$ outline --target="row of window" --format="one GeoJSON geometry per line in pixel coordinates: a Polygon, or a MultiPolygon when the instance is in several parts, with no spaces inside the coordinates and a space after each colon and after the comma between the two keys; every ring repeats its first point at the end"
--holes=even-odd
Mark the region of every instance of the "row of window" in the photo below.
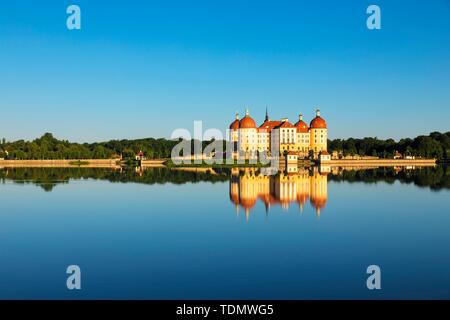
{"type": "MultiPolygon", "coordinates": [[[[308,143],[308,145],[310,141],[308,138],[298,139],[294,139],[296,138],[292,135],[287,136],[283,134],[282,138],[281,139],[281,143],[286,144],[293,143],[297,143],[295,142],[300,141],[300,143],[308,143]]],[[[269,143],[269,138],[256,139],[253,137],[241,137],[240,141],[242,142],[240,143],[249,143],[254,144],[256,140],[258,144],[267,143],[269,143]]],[[[324,135],[320,135],[320,143],[324,143],[324,135]]],[[[318,143],[318,136],[316,136],[314,140],[315,143],[318,143]]]]}

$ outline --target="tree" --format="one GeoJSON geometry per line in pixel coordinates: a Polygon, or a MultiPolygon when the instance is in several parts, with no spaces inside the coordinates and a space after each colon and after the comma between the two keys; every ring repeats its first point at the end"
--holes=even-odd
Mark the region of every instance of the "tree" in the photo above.
{"type": "Polygon", "coordinates": [[[96,159],[102,159],[109,158],[111,155],[106,148],[100,145],[99,145],[94,148],[93,155],[92,157],[96,159]]]}
{"type": "Polygon", "coordinates": [[[122,155],[124,159],[134,159],[135,155],[135,152],[131,149],[127,148],[123,150],[122,155]]]}
{"type": "MultiPolygon", "coordinates": [[[[10,151],[8,158],[35,159],[101,159],[110,158],[114,154],[122,154],[124,158],[134,159],[135,152],[142,150],[149,159],[170,158],[173,147],[178,144],[179,140],[156,139],[152,138],[131,140],[114,140],[98,143],[72,143],[68,141],[56,139],[51,133],[46,133],[41,137],[32,141],[19,140],[7,143],[3,137],[1,149],[10,151]]],[[[329,152],[336,151],[345,155],[369,155],[388,158],[397,150],[402,154],[419,156],[427,158],[450,158],[450,132],[445,133],[433,132],[428,136],[420,136],[413,139],[402,139],[397,142],[392,139],[382,140],[370,137],[359,139],[355,138],[328,140],[329,152]]],[[[202,151],[209,141],[197,141],[191,140],[191,144],[196,143],[202,145],[202,151]]]]}
{"type": "Polygon", "coordinates": [[[414,146],[418,153],[421,157],[430,158],[434,157],[435,158],[442,158],[443,154],[443,150],[440,144],[429,136],[420,136],[415,139],[414,140],[414,146]]]}

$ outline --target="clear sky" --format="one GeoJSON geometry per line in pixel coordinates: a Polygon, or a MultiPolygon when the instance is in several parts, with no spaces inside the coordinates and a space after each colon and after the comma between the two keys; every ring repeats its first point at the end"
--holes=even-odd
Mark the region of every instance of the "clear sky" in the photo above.
{"type": "Polygon", "coordinates": [[[393,0],[291,1],[200,0],[170,1],[107,1],[93,0],[51,1],[17,0],[0,2],[0,136],[9,139],[32,139],[50,131],[60,138],[83,142],[117,138],[168,137],[175,128],[193,129],[193,120],[203,120],[205,128],[227,128],[238,109],[243,115],[246,105],[257,122],[262,122],[266,105],[272,119],[286,117],[295,122],[302,111],[308,121],[313,117],[316,106],[320,106],[323,117],[327,120],[331,138],[375,136],[382,138],[412,137],[434,131],[450,131],[450,0],[416,1],[393,0]],[[366,8],[371,4],[379,4],[382,15],[382,30],[371,31],[366,28],[366,8]],[[66,27],[66,7],[75,3],[81,7],[82,30],[69,31],[66,27]]]}

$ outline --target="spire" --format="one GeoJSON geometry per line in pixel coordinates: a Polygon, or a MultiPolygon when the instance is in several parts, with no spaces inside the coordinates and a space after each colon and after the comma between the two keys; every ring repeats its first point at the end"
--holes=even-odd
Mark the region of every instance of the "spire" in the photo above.
{"type": "Polygon", "coordinates": [[[245,114],[247,116],[249,116],[249,110],[247,107],[245,114]]]}
{"type": "Polygon", "coordinates": [[[316,111],[316,116],[319,117],[320,117],[320,110],[318,107],[316,111]]]}
{"type": "Polygon", "coordinates": [[[268,107],[266,105],[266,112],[265,117],[265,121],[269,121],[268,111],[268,107]]]}
{"type": "Polygon", "coordinates": [[[299,114],[299,121],[302,121],[303,119],[303,114],[299,114]]]}
{"type": "Polygon", "coordinates": [[[238,120],[239,120],[239,114],[236,110],[235,119],[238,120]]]}

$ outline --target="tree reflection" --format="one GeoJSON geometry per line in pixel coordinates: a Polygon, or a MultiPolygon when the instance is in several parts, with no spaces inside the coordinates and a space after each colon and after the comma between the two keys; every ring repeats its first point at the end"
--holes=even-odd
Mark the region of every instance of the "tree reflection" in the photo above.
{"type": "Polygon", "coordinates": [[[149,168],[143,169],[139,168],[123,168],[118,170],[94,168],[78,168],[9,168],[0,170],[0,181],[4,182],[8,180],[18,184],[35,184],[40,186],[46,191],[52,191],[57,184],[67,183],[71,180],[83,180],[87,179],[98,180],[105,180],[114,183],[139,183],[152,185],[169,183],[176,184],[207,182],[221,182],[229,180],[228,172],[217,170],[189,171],[181,170],[174,170],[163,168],[149,168]]]}
{"type": "MultiPolygon", "coordinates": [[[[362,168],[300,168],[294,172],[288,173],[280,173],[274,176],[264,176],[259,169],[199,168],[172,169],[164,168],[131,168],[109,169],[75,167],[71,168],[6,168],[0,169],[0,182],[11,181],[18,184],[34,184],[40,186],[46,191],[52,191],[54,187],[60,184],[68,183],[72,180],[82,180],[86,179],[99,180],[104,180],[114,183],[124,183],[163,184],[167,183],[178,184],[206,182],[216,183],[230,181],[230,198],[236,181],[247,181],[248,185],[242,186],[240,193],[263,193],[260,198],[267,203],[274,203],[275,199],[269,198],[274,194],[280,195],[277,201],[283,206],[287,205],[285,199],[293,196],[286,186],[296,184],[296,190],[305,190],[309,187],[314,188],[319,186],[311,186],[311,182],[315,183],[321,179],[328,181],[358,183],[374,183],[383,182],[392,184],[396,181],[403,183],[414,184],[421,187],[427,187],[433,190],[450,189],[450,166],[437,166],[420,168],[396,167],[362,168]],[[264,193],[262,188],[272,188],[268,195],[264,193]]],[[[305,193],[295,195],[301,199],[311,197],[305,193]]]]}
{"type": "Polygon", "coordinates": [[[396,181],[409,184],[412,183],[420,187],[427,187],[433,190],[450,189],[450,166],[438,166],[434,167],[420,167],[416,168],[412,167],[384,167],[365,169],[352,169],[334,168],[329,178],[332,181],[358,182],[371,183],[383,182],[392,184],[396,181]]]}

